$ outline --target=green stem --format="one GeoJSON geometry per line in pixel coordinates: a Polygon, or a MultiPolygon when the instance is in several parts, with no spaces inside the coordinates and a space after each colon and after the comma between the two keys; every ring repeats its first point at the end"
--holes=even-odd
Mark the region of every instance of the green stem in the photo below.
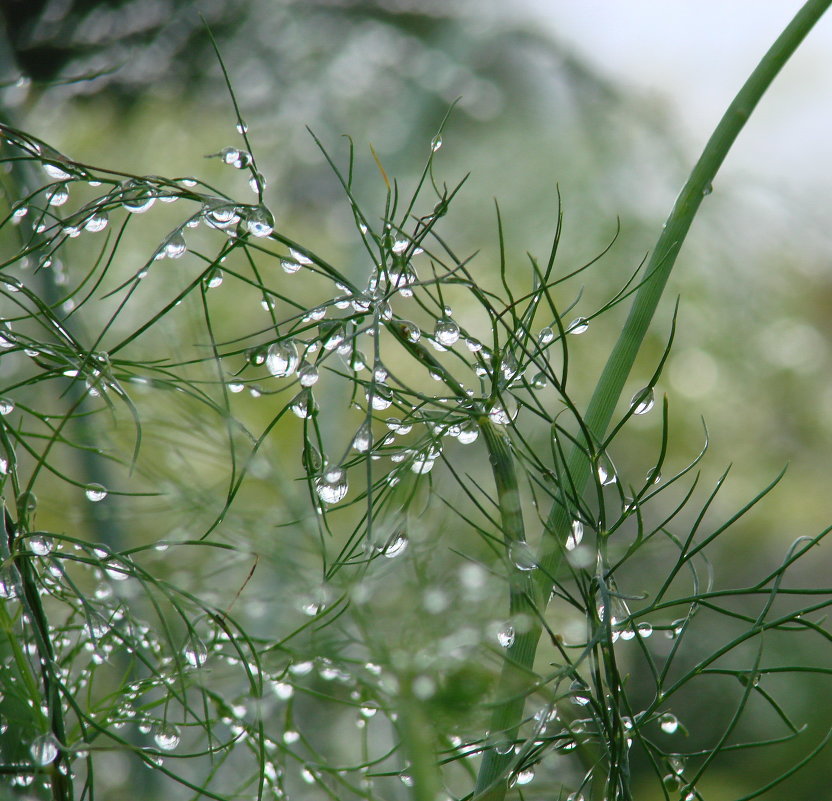
{"type": "MultiPolygon", "coordinates": [[[[518,631],[513,642],[507,649],[499,681],[497,701],[491,718],[488,746],[484,754],[475,792],[481,799],[502,798],[506,789],[506,773],[514,757],[513,744],[517,736],[526,698],[533,688],[536,680],[532,667],[537,643],[541,633],[538,614],[543,605],[529,570],[521,570],[512,566],[510,570],[510,613],[516,624],[523,620],[523,630],[518,631]]],[[[504,541],[510,559],[512,543],[526,541],[517,476],[507,435],[497,429],[486,415],[478,420],[486,444],[495,480],[504,541]]]]}
{"type": "MultiPolygon", "coordinates": [[[[713,179],[743,126],[777,74],[828,7],[832,0],[808,0],[766,54],[726,111],[687,180],[669,216],[647,267],[645,280],[637,293],[628,318],[595,389],[584,418],[586,429],[594,441],[588,443],[591,451],[604,438],[627,377],[632,367],[678,254],[704,196],[709,193],[713,179]]],[[[494,719],[503,732],[515,732],[523,716],[523,697],[516,698],[515,675],[525,673],[531,676],[539,632],[529,632],[535,639],[518,637],[506,660],[508,679],[505,670],[498,698],[508,698],[495,710],[494,719]]],[[[563,545],[571,526],[569,504],[562,502],[554,505],[546,524],[546,532],[555,536],[545,537],[540,568],[536,573],[537,597],[547,597],[552,588],[551,576],[556,575],[564,552],[563,545]]],[[[488,750],[483,760],[474,797],[478,801],[501,801],[507,789],[505,772],[508,761],[488,750]]],[[[575,447],[566,463],[574,490],[582,493],[590,477],[591,464],[582,450],[575,447]]]]}

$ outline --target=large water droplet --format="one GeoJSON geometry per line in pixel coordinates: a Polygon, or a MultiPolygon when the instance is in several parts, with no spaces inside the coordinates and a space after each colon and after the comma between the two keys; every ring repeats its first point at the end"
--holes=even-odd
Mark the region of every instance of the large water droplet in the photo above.
{"type": "Polygon", "coordinates": [[[500,646],[504,648],[508,648],[512,646],[516,638],[515,628],[510,624],[505,624],[497,633],[497,639],[500,646]]]}
{"type": "Polygon", "coordinates": [[[35,738],[30,745],[30,752],[33,762],[38,766],[43,767],[53,762],[59,754],[59,744],[53,733],[48,733],[35,738]]]}
{"type": "Polygon", "coordinates": [[[589,704],[591,700],[591,694],[586,683],[579,679],[575,679],[570,686],[570,692],[573,703],[580,706],[585,706],[589,704]]]}
{"type": "Polygon", "coordinates": [[[459,426],[459,431],[456,438],[462,444],[471,444],[476,441],[479,435],[479,429],[476,423],[472,421],[468,421],[459,426]]]}
{"type": "Polygon", "coordinates": [[[384,384],[377,383],[367,387],[366,392],[366,396],[372,408],[379,411],[386,409],[392,404],[393,398],[392,390],[384,384]]]}
{"type": "Polygon", "coordinates": [[[522,571],[529,571],[534,570],[537,566],[537,561],[531,547],[524,540],[513,540],[509,546],[508,552],[509,558],[516,568],[522,571]]]}
{"type": "Polygon", "coordinates": [[[57,184],[49,191],[48,198],[48,204],[57,207],[64,205],[69,200],[69,187],[65,184],[57,184]]]}
{"type": "Polygon", "coordinates": [[[186,660],[191,667],[198,668],[202,667],[206,662],[208,657],[208,651],[204,642],[197,635],[192,633],[189,637],[183,649],[183,654],[186,660]]]}
{"type": "Polygon", "coordinates": [[[534,779],[535,775],[535,771],[533,767],[529,767],[521,770],[516,773],[516,785],[529,785],[534,779]]]}
{"type": "Polygon", "coordinates": [[[168,723],[162,723],[156,729],[153,738],[158,748],[166,751],[170,751],[174,749],[178,746],[181,739],[179,729],[175,725],[168,723]]]}
{"type": "Polygon", "coordinates": [[[569,333],[579,335],[585,332],[589,328],[589,323],[585,317],[576,317],[569,325],[566,330],[569,333]]]}
{"type": "Polygon", "coordinates": [[[391,559],[395,558],[402,554],[407,549],[409,542],[407,537],[403,532],[399,532],[385,545],[381,551],[381,554],[385,557],[391,559]]]}
{"type": "Polygon", "coordinates": [[[29,549],[35,554],[39,556],[47,556],[53,549],[54,545],[51,539],[42,535],[36,534],[27,538],[26,542],[29,549]]]}
{"type": "Polygon", "coordinates": [[[146,184],[132,180],[129,180],[122,183],[121,194],[121,202],[124,209],[131,213],[139,214],[145,212],[154,204],[156,197],[154,191],[146,184]]]}
{"type": "Polygon", "coordinates": [[[664,713],[659,718],[659,725],[662,731],[668,734],[673,734],[679,729],[679,722],[675,715],[671,713],[664,713]]]}
{"type": "Polygon", "coordinates": [[[187,245],[181,230],[177,230],[170,235],[164,243],[160,253],[162,257],[173,259],[180,258],[187,250],[187,245]]]}
{"type": "Polygon", "coordinates": [[[573,520],[570,531],[565,544],[566,550],[573,551],[581,542],[583,538],[584,530],[582,522],[578,520],[573,520]]]}
{"type": "Polygon", "coordinates": [[[442,134],[437,134],[432,138],[431,143],[431,152],[436,152],[442,147],[443,143],[442,134]]]}
{"type": "Polygon", "coordinates": [[[0,415],[5,416],[9,415],[14,411],[15,405],[14,401],[8,398],[0,398],[0,415]]]}
{"type": "Polygon", "coordinates": [[[597,468],[597,473],[600,483],[605,486],[615,483],[617,479],[615,469],[610,459],[604,454],[600,454],[598,459],[597,468]]]}
{"type": "Polygon", "coordinates": [[[308,418],[314,410],[314,400],[310,389],[303,389],[290,402],[290,409],[296,416],[302,419],[308,418]]]}
{"type": "Polygon", "coordinates": [[[274,218],[270,211],[264,206],[259,206],[246,209],[244,216],[244,225],[246,230],[254,236],[260,238],[268,236],[273,232],[274,226],[274,218]]]}
{"type": "Polygon", "coordinates": [[[434,337],[437,342],[444,347],[451,347],[457,342],[460,336],[460,330],[458,324],[452,319],[448,317],[444,317],[437,320],[434,330],[434,337]]]}
{"type": "Polygon", "coordinates": [[[225,147],[220,151],[219,155],[223,162],[228,165],[240,169],[246,169],[252,162],[252,157],[247,151],[231,147],[225,147]]]}
{"type": "Polygon", "coordinates": [[[285,377],[292,374],[297,369],[299,362],[299,357],[297,347],[293,340],[285,340],[280,342],[274,343],[269,347],[265,361],[268,371],[275,377],[285,377]]]}
{"type": "Polygon", "coordinates": [[[348,482],[346,472],[342,467],[333,467],[327,469],[323,476],[319,477],[315,483],[316,492],[321,500],[326,503],[331,504],[338,503],[346,496],[348,489],[348,482]]]}
{"type": "Polygon", "coordinates": [[[631,400],[631,406],[635,415],[642,415],[647,413],[654,407],[654,393],[652,387],[645,387],[634,394],[631,400]]]}
{"type": "Polygon", "coordinates": [[[108,496],[108,492],[106,488],[100,484],[96,483],[91,483],[85,487],[85,494],[88,500],[94,503],[102,501],[108,496]]]}
{"type": "Polygon", "coordinates": [[[538,343],[544,346],[550,344],[554,340],[555,336],[554,332],[552,328],[547,326],[542,328],[538,335],[538,343]]]}
{"type": "Polygon", "coordinates": [[[298,376],[300,384],[305,387],[312,387],[319,379],[319,372],[316,365],[309,363],[304,363],[300,368],[298,372],[298,376]]]}
{"type": "Polygon", "coordinates": [[[369,421],[364,421],[358,429],[353,439],[352,446],[357,452],[365,453],[369,451],[372,446],[372,431],[369,421]]]}
{"type": "Polygon", "coordinates": [[[651,636],[653,632],[653,627],[651,623],[644,621],[638,624],[636,628],[638,635],[642,638],[647,638],[651,636]]]}
{"type": "Polygon", "coordinates": [[[106,212],[102,211],[97,211],[84,221],[84,229],[90,232],[99,232],[108,226],[108,216],[106,212]]]}

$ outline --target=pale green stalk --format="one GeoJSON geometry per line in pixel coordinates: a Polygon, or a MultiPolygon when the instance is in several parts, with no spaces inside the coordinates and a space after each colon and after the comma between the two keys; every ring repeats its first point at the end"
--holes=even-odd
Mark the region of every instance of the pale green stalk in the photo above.
{"type": "MultiPolygon", "coordinates": [[[[593,440],[588,446],[593,449],[603,440],[621,393],[689,228],[704,197],[709,193],[714,177],[746,121],[774,78],[830,4],[832,0],[808,0],[766,54],[729,107],[705,147],[673,207],[646,268],[645,279],[637,293],[627,321],[599,380],[584,417],[586,428],[593,440]]],[[[537,597],[547,598],[552,587],[550,577],[557,574],[563,552],[563,543],[568,535],[572,523],[567,503],[555,503],[547,521],[546,532],[555,536],[545,537],[537,578],[537,597]]],[[[490,748],[483,759],[474,795],[476,801],[501,801],[507,789],[506,773],[513,754],[502,755],[490,748]]],[[[496,697],[504,699],[494,713],[494,721],[500,721],[505,732],[515,731],[523,716],[523,700],[516,697],[516,680],[504,681],[496,697]]],[[[566,466],[575,490],[582,493],[588,482],[592,465],[582,450],[574,448],[566,466]]],[[[535,630],[535,642],[511,649],[508,655],[511,666],[509,673],[532,672],[539,630],[535,630]]]]}

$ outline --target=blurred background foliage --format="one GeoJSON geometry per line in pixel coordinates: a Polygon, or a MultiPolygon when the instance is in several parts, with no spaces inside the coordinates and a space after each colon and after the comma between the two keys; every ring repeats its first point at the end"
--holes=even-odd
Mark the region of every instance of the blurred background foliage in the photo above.
{"type": "MultiPolygon", "coordinates": [[[[370,155],[370,144],[405,191],[412,186],[443,116],[457,99],[435,164],[450,185],[471,172],[444,225],[445,234],[459,254],[478,251],[474,264],[485,285],[496,282],[495,198],[500,202],[512,272],[527,271],[526,251],[544,259],[556,222],[558,189],[565,213],[561,273],[587,262],[616,238],[610,251],[589,274],[575,313],[589,312],[620,287],[650,249],[690,164],[662,105],[625,89],[626,76],[601,76],[534,24],[500,3],[429,0],[136,0],[102,3],[91,0],[8,0],[0,17],[0,117],[42,138],[77,161],[143,174],[195,175],[237,194],[247,193],[243,176],[204,156],[239,143],[233,110],[204,26],[209,25],[228,67],[267,188],[264,196],[283,233],[310,246],[355,278],[364,270],[348,204],[306,126],[342,161],[348,134],[357,145],[356,195],[381,218],[385,185],[370,155]]],[[[715,522],[731,513],[789,463],[786,479],[769,499],[725,538],[714,569],[736,584],[766,572],[798,536],[815,534],[832,519],[827,485],[832,428],[830,236],[822,204],[807,207],[752,178],[714,186],[686,245],[630,390],[641,388],[665,345],[674,293],[681,296],[677,341],[658,390],[669,394],[672,426],[669,473],[689,462],[703,445],[703,416],[713,445],[702,467],[707,488],[730,461],[734,467],[713,512],[715,522]]],[[[123,547],[198,537],[223,507],[229,434],[188,398],[137,392],[135,399],[143,424],[142,456],[134,473],[112,465],[105,483],[115,491],[103,504],[82,504],[76,488],[53,482],[40,488],[39,525],[123,547]]],[[[216,535],[241,547],[236,560],[176,559],[176,548],[158,554],[171,580],[225,605],[245,586],[237,612],[262,636],[278,637],[303,621],[301,605],[316,601],[320,554],[301,487],[299,423],[294,419],[279,424],[251,467],[252,477],[216,535]],[[246,587],[256,553],[257,569],[246,587]]],[[[365,623],[367,640],[393,652],[439,637],[437,626],[453,628],[455,617],[405,614],[418,588],[403,567],[391,563],[388,578],[372,591],[383,595],[384,616],[365,623]]],[[[742,752],[738,761],[726,760],[701,789],[709,801],[738,797],[797,758],[806,745],[798,739],[791,753],[742,752]]],[[[627,309],[602,316],[573,346],[575,393],[587,398],[627,309]]],[[[431,701],[433,715],[458,717],[488,684],[495,664],[462,666],[431,701]]],[[[151,336],[162,358],[191,358],[200,309],[189,307],[151,336]]],[[[634,420],[626,450],[614,454],[620,472],[641,470],[654,456],[660,423],[656,414],[634,420]]],[[[710,726],[721,705],[717,681],[676,711],[694,737],[710,726]]],[[[128,460],[133,428],[118,412],[81,435],[128,460]]],[[[815,736],[829,716],[810,679],[785,689],[815,736]]],[[[821,797],[832,779],[830,762],[819,760],[787,786],[791,798],[821,797]]],[[[229,282],[214,291],[212,312],[228,331],[249,306],[229,282]]],[[[131,276],[167,231],[144,232],[123,246],[120,270],[131,276]]],[[[826,548],[796,570],[805,585],[826,585],[831,561],[826,548]]],[[[272,417],[263,401],[241,396],[234,412],[258,429],[272,417]]],[[[292,644],[298,654],[323,655],[338,647],[324,629],[292,644]]],[[[343,399],[346,419],[323,422],[341,449],[355,430],[343,399]]],[[[298,703],[305,733],[331,725],[321,709],[298,703]]],[[[114,752],[108,782],[114,799],[130,776],[114,752]]],[[[99,481],[101,467],[73,464],[67,470],[99,481]]],[[[453,547],[476,552],[480,540],[461,532],[453,547]]],[[[121,318],[126,330],[144,315],[139,304],[121,318]]],[[[104,303],[86,313],[100,324],[112,311],[104,303]]],[[[426,527],[445,519],[426,499],[426,527]]],[[[214,368],[196,365],[193,376],[215,380],[214,368]]],[[[830,665],[829,654],[806,654],[804,659],[830,665]]],[[[329,744],[337,753],[344,731],[332,731],[329,744]]],[[[90,261],[80,242],[66,253],[90,261]]],[[[502,613],[482,603],[481,619],[502,613]]],[[[0,378],[17,369],[3,358],[0,378]]],[[[714,635],[700,619],[705,643],[714,635]]],[[[167,285],[143,290],[171,293],[167,285]]]]}

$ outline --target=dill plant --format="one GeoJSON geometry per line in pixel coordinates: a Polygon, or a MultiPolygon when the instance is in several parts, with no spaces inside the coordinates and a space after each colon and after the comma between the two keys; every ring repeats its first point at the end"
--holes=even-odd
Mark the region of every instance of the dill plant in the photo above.
{"type": "MultiPolygon", "coordinates": [[[[828,3],[809,0],[737,97],[684,187],[650,260],[635,268],[606,303],[588,310],[576,285],[606,253],[582,265],[559,264],[560,207],[550,252],[518,269],[506,247],[498,209],[499,268],[495,274],[452,243],[454,199],[465,181],[448,186],[436,176],[445,122],[431,141],[421,178],[405,192],[373,154],[383,192],[376,206],[354,195],[355,154],[336,155],[319,141],[352,213],[360,256],[348,265],[290,237],[264,204],[265,178],[235,100],[239,143],[211,154],[248,180],[246,199],[192,178],[133,175],[75,161],[26,132],[2,126],[7,207],[2,224],[3,384],[0,393],[3,498],[2,567],[2,773],[10,794],[59,799],[106,797],[113,754],[146,768],[165,794],[185,798],[474,798],[629,799],[652,783],[654,798],[704,799],[708,769],[736,752],[794,739],[802,730],[768,686],[782,673],[828,673],[822,666],[765,658],[776,643],[810,636],[827,645],[820,614],[832,601],[828,588],[794,589],[785,581],[790,568],[827,534],[797,539],[778,564],[749,585],[716,586],[707,554],[714,543],[776,484],[779,477],[726,521],[713,524],[708,513],[725,478],[698,500],[696,469],[705,451],[667,475],[669,402],[656,391],[673,338],[675,318],[654,369],[622,411],[619,397],[691,221],[722,159],[765,88],[828,3]],[[575,345],[601,316],[624,302],[632,309],[585,412],[572,391],[575,345]],[[616,469],[633,415],[661,416],[654,458],[630,475],[616,469]],[[703,682],[725,682],[724,712],[707,731],[687,731],[681,710],[703,682]],[[84,509],[120,503],[118,520],[85,538],[84,509]],[[127,533],[124,512],[155,505],[152,522],[127,533]],[[744,718],[767,719],[770,729],[756,740],[744,718]],[[98,466],[94,481],[83,471],[90,457],[98,466]]],[[[830,735],[810,743],[796,765],[742,797],[762,795],[820,752],[830,735]]]]}

